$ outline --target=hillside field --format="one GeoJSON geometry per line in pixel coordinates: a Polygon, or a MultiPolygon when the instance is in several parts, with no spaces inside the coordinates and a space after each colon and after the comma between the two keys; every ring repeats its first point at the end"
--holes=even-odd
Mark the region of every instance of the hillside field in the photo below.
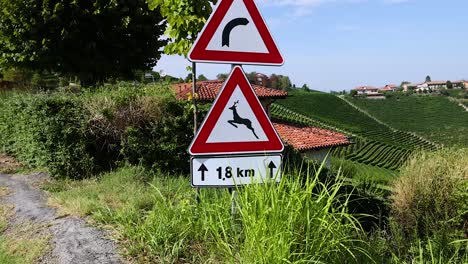
{"type": "Polygon", "coordinates": [[[373,130],[388,130],[388,128],[376,122],[372,119],[360,113],[349,105],[344,102],[337,97],[333,95],[321,92],[311,92],[296,91],[288,93],[290,96],[285,100],[281,100],[276,103],[297,112],[345,130],[355,133],[362,133],[373,130]]]}
{"type": "Polygon", "coordinates": [[[353,144],[345,148],[339,148],[334,151],[334,156],[347,160],[374,167],[391,170],[398,170],[415,151],[424,150],[433,151],[437,149],[437,145],[408,131],[402,130],[396,130],[384,122],[380,122],[371,115],[365,113],[355,106],[334,95],[320,92],[313,92],[295,91],[290,93],[290,96],[285,100],[278,101],[272,108],[272,117],[310,126],[316,126],[337,131],[349,135],[354,136],[353,144]]]}
{"type": "Polygon", "coordinates": [[[416,149],[421,149],[434,150],[434,144],[411,134],[410,131],[395,131],[386,124],[380,123],[370,116],[365,114],[338,97],[334,95],[321,92],[310,92],[296,91],[290,93],[290,96],[285,100],[278,101],[278,105],[285,107],[297,113],[326,124],[330,127],[334,127],[349,134],[351,133],[369,139],[411,150],[416,149]]]}
{"type": "Polygon", "coordinates": [[[425,97],[411,96],[397,99],[393,98],[382,100],[374,100],[350,99],[352,103],[367,111],[382,121],[398,129],[414,132],[436,142],[447,146],[460,145],[465,147],[468,146],[468,112],[458,105],[445,97],[425,97]]]}

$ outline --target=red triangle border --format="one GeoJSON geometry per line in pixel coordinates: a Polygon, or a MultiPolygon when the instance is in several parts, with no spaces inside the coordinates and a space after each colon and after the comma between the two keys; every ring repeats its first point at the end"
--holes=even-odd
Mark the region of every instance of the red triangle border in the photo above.
{"type": "Polygon", "coordinates": [[[189,148],[189,153],[194,156],[201,155],[214,155],[260,153],[276,153],[284,151],[284,146],[253,89],[246,77],[244,72],[240,66],[235,66],[230,76],[221,89],[213,105],[189,148]],[[233,93],[237,86],[239,86],[269,141],[243,142],[238,142],[206,143],[209,137],[220,117],[230,100],[233,93]]]}
{"type": "Polygon", "coordinates": [[[210,17],[203,29],[201,34],[194,44],[188,55],[189,60],[193,62],[219,63],[238,64],[246,64],[263,65],[280,66],[284,64],[284,60],[260,12],[254,1],[255,0],[242,0],[250,14],[257,29],[260,34],[269,53],[243,52],[217,51],[207,50],[208,45],[232,4],[234,0],[221,0],[216,9],[210,17]]]}

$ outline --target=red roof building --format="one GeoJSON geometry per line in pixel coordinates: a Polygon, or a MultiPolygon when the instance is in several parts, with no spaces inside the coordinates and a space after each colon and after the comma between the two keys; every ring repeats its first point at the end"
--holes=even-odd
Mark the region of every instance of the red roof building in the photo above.
{"type": "Polygon", "coordinates": [[[343,134],[337,133],[329,130],[311,127],[303,127],[290,124],[283,123],[273,122],[274,127],[277,131],[281,138],[295,149],[302,152],[340,146],[345,146],[351,144],[347,136],[343,134]]]}
{"type": "Polygon", "coordinates": [[[387,92],[393,92],[397,90],[395,89],[399,88],[395,85],[393,84],[389,84],[380,89],[380,91],[387,92]]]}
{"type": "Polygon", "coordinates": [[[378,95],[379,93],[379,88],[374,87],[370,86],[360,86],[355,88],[352,90],[356,90],[359,96],[360,95],[378,95]]]}
{"type": "MultiPolygon", "coordinates": [[[[214,101],[218,93],[222,87],[225,81],[215,80],[217,81],[207,81],[197,82],[198,94],[197,99],[203,102],[209,102],[214,101]]],[[[272,89],[257,85],[252,85],[256,94],[260,100],[265,99],[285,99],[289,94],[285,91],[272,89]]],[[[176,84],[172,86],[172,88],[176,94],[176,97],[181,100],[187,100],[192,94],[192,83],[184,83],[182,84],[176,84]]]]}

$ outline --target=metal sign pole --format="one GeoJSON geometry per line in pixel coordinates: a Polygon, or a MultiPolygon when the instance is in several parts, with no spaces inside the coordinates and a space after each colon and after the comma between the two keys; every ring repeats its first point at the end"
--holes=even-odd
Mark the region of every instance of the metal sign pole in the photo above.
{"type": "MultiPolygon", "coordinates": [[[[232,224],[232,228],[235,233],[239,233],[241,229],[241,221],[239,217],[239,214],[238,209],[236,203],[237,198],[238,200],[238,194],[236,188],[229,188],[229,191],[231,195],[231,208],[232,224]]],[[[243,67],[242,66],[242,65],[231,64],[231,71],[237,66],[243,67]]]]}
{"type": "MultiPolygon", "coordinates": [[[[194,136],[195,136],[198,130],[198,112],[197,99],[197,95],[198,91],[196,81],[197,83],[196,70],[196,64],[194,61],[192,64],[192,101],[194,108],[194,136]]],[[[200,195],[200,188],[196,188],[196,198],[197,204],[200,204],[201,200],[200,195]]]]}
{"type": "Polygon", "coordinates": [[[196,100],[197,94],[197,88],[196,81],[197,83],[196,72],[196,64],[194,61],[192,64],[192,101],[194,108],[194,134],[195,136],[198,130],[198,115],[197,98],[196,100]]]}

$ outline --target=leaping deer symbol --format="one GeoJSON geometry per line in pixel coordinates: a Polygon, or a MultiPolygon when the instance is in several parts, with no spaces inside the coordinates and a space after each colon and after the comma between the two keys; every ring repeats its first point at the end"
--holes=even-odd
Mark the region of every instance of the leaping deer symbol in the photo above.
{"type": "Polygon", "coordinates": [[[254,128],[252,127],[252,123],[249,119],[243,118],[240,117],[237,111],[237,106],[239,102],[240,101],[234,102],[234,104],[232,107],[228,108],[233,111],[233,120],[229,120],[228,123],[237,128],[239,127],[235,124],[244,125],[250,130],[251,130],[254,135],[258,140],[259,138],[255,132],[254,128]]]}

